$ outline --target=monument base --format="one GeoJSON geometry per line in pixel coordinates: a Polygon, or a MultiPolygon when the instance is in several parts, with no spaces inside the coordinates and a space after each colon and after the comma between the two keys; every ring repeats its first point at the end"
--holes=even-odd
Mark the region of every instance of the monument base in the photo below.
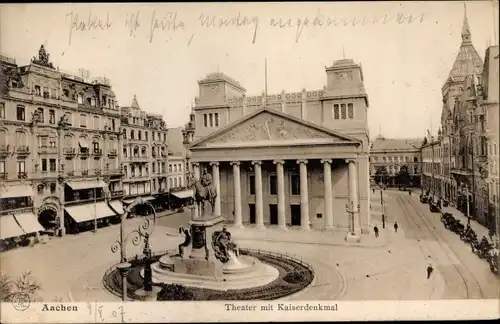
{"type": "Polygon", "coordinates": [[[348,242],[360,242],[361,238],[359,234],[351,232],[349,232],[346,234],[345,241],[348,242]]]}

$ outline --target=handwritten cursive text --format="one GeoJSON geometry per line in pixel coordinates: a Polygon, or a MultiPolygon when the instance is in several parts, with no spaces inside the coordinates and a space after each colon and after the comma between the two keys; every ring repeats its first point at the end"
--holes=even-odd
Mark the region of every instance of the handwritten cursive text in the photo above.
{"type": "Polygon", "coordinates": [[[151,19],[150,32],[149,37],[150,43],[152,42],[155,34],[156,29],[161,29],[161,31],[170,31],[174,32],[180,29],[184,31],[184,23],[182,20],[178,20],[177,16],[177,12],[171,13],[173,12],[167,12],[163,17],[159,19],[156,15],[156,10],[153,10],[151,19]]]}
{"type": "Polygon", "coordinates": [[[69,41],[69,45],[71,45],[73,30],[80,31],[103,30],[109,29],[113,25],[110,19],[109,12],[106,13],[106,17],[104,20],[95,15],[90,12],[86,21],[79,19],[79,14],[73,12],[66,14],[66,19],[70,18],[69,41]]]}
{"type": "Polygon", "coordinates": [[[252,41],[252,44],[255,44],[257,32],[259,24],[259,19],[255,16],[250,18],[246,16],[242,17],[239,11],[236,16],[228,18],[224,18],[220,17],[218,18],[215,16],[206,16],[201,13],[199,19],[201,26],[221,28],[231,26],[241,27],[244,26],[252,25],[254,29],[252,41]]]}

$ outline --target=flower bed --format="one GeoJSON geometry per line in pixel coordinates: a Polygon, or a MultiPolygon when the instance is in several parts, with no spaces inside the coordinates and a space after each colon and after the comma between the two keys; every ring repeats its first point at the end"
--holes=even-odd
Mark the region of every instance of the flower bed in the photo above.
{"type": "MultiPolygon", "coordinates": [[[[272,266],[278,270],[279,274],[278,278],[268,284],[258,287],[234,290],[222,291],[210,289],[190,287],[184,287],[176,284],[176,289],[183,293],[173,294],[170,292],[172,285],[168,285],[169,290],[163,289],[158,295],[158,300],[171,300],[178,298],[177,300],[271,300],[291,295],[307,287],[312,281],[314,277],[314,273],[310,266],[298,260],[296,260],[286,255],[273,254],[268,252],[240,249],[240,254],[252,256],[257,258],[262,262],[272,266]]],[[[128,279],[127,293],[129,298],[137,299],[133,292],[143,287],[143,280],[140,273],[144,266],[142,260],[131,260],[132,267],[129,272],[128,279]]],[[[118,296],[121,294],[121,277],[118,271],[115,269],[107,272],[103,278],[103,282],[106,288],[118,296]]],[[[160,255],[153,258],[154,262],[159,261],[160,255]]],[[[163,288],[165,284],[152,284],[163,288]]]]}

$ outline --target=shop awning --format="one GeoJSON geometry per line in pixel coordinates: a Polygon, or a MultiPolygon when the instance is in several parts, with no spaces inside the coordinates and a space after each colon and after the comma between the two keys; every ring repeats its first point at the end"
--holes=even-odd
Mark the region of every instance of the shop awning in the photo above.
{"type": "Polygon", "coordinates": [[[15,219],[13,215],[1,215],[0,218],[0,239],[3,239],[2,240],[14,237],[17,237],[25,234],[24,232],[18,224],[15,219]]]}
{"type": "Polygon", "coordinates": [[[44,229],[40,224],[38,221],[36,216],[32,213],[21,213],[19,214],[14,214],[14,217],[21,226],[21,227],[24,231],[26,234],[33,233],[41,231],[45,230],[44,229]]]}
{"type": "Polygon", "coordinates": [[[5,184],[2,186],[0,186],[0,198],[24,197],[28,196],[30,197],[34,196],[34,191],[32,187],[30,185],[26,184],[10,185],[5,184]]]}
{"type": "Polygon", "coordinates": [[[88,148],[88,144],[87,143],[83,141],[79,141],[79,146],[84,148],[88,148]]]}
{"type": "Polygon", "coordinates": [[[117,215],[109,208],[106,202],[96,202],[98,203],[93,203],[66,207],[65,210],[77,223],[108,217],[117,215]]]}
{"type": "Polygon", "coordinates": [[[122,202],[118,200],[113,200],[115,201],[111,201],[110,204],[115,210],[117,212],[120,214],[123,214],[124,212],[124,210],[122,202]]]}
{"type": "Polygon", "coordinates": [[[175,192],[170,192],[170,194],[180,199],[191,198],[189,197],[194,197],[194,190],[190,189],[191,190],[186,190],[175,192]]]}
{"type": "Polygon", "coordinates": [[[106,185],[103,180],[90,180],[88,181],[71,181],[65,182],[74,190],[88,189],[97,188],[104,188],[106,185]]]}

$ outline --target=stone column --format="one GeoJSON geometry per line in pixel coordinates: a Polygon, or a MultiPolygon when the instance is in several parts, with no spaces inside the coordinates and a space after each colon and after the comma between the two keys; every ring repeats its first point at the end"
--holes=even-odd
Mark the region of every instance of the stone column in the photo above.
{"type": "Polygon", "coordinates": [[[304,230],[310,230],[309,209],[308,185],[307,166],[308,160],[296,160],[300,168],[300,190],[301,212],[301,228],[304,230]]]}
{"type": "Polygon", "coordinates": [[[242,209],[241,188],[240,161],[234,161],[229,163],[233,166],[233,173],[234,195],[234,217],[235,227],[241,228],[243,227],[242,220],[242,209]]]}
{"type": "Polygon", "coordinates": [[[323,163],[324,169],[324,202],[325,224],[325,229],[329,230],[334,228],[333,211],[333,195],[331,175],[331,167],[332,159],[322,159],[320,163],[323,163]]]}
{"type": "MultiPolygon", "coordinates": [[[[199,163],[193,163],[192,166],[193,166],[194,180],[195,182],[200,180],[200,167],[199,163]]],[[[200,210],[198,204],[195,203],[192,212],[191,218],[194,219],[199,219],[201,215],[200,214],[200,210]]]]}
{"type": "Polygon", "coordinates": [[[264,228],[263,211],[263,199],[262,176],[262,172],[261,167],[262,161],[252,161],[252,165],[254,165],[255,177],[255,185],[256,207],[256,228],[264,228]]]}
{"type": "Polygon", "coordinates": [[[349,234],[355,237],[359,237],[360,231],[360,227],[359,210],[358,206],[359,204],[358,195],[358,191],[357,168],[357,164],[355,160],[351,159],[345,161],[348,163],[348,170],[349,186],[348,190],[349,196],[348,210],[350,211],[350,217],[349,221],[350,227],[349,234]],[[353,228],[353,232],[351,231],[353,228]]]}
{"type": "Polygon", "coordinates": [[[278,204],[277,208],[278,216],[278,225],[280,229],[287,230],[286,224],[285,201],[285,196],[284,173],[284,160],[276,160],[272,163],[276,164],[277,176],[277,184],[278,204]]]}
{"type": "Polygon", "coordinates": [[[220,187],[220,181],[219,166],[219,162],[213,162],[209,163],[212,165],[212,170],[213,184],[216,190],[217,195],[216,198],[213,213],[214,216],[220,216],[221,214],[221,208],[220,187]]]}

